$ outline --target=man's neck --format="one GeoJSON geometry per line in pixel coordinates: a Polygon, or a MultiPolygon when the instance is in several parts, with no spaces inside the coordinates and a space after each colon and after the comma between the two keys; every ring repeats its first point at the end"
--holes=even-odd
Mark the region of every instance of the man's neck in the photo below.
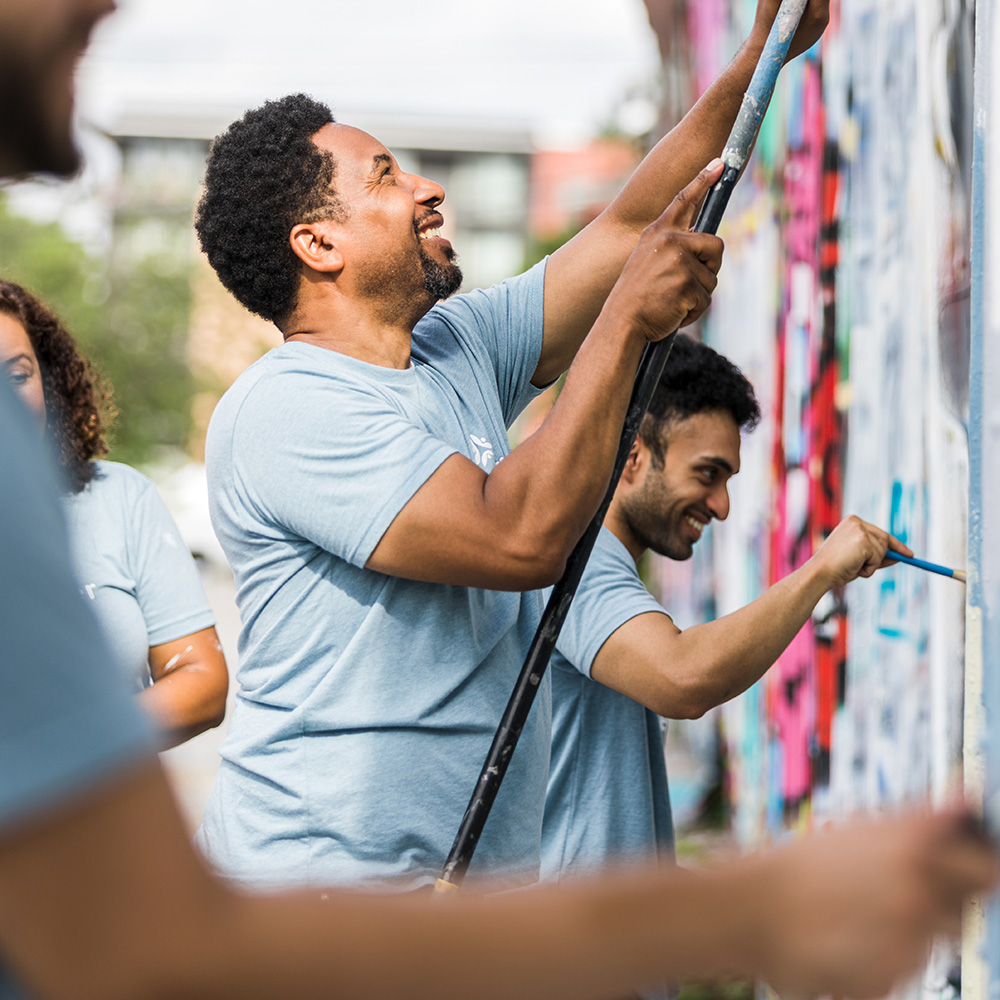
{"type": "Polygon", "coordinates": [[[300,330],[285,337],[285,342],[297,342],[308,343],[381,367],[403,370],[410,366],[410,332],[393,331],[391,336],[384,330],[369,336],[363,328],[354,327],[348,330],[300,330]]]}
{"type": "Polygon", "coordinates": [[[629,528],[626,520],[622,515],[621,510],[615,499],[612,502],[604,521],[604,526],[626,547],[636,564],[646,551],[646,546],[637,539],[629,528]]]}
{"type": "Polygon", "coordinates": [[[377,366],[403,370],[410,366],[412,329],[419,317],[386,317],[366,302],[334,298],[299,308],[283,330],[286,343],[294,341],[313,344],[377,366]]]}

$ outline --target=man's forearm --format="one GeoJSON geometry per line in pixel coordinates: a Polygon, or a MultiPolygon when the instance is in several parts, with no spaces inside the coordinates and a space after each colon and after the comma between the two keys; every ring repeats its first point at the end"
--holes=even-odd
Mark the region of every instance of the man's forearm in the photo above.
{"type": "Polygon", "coordinates": [[[214,1000],[328,996],[376,1000],[408,995],[417,1000],[464,1000],[467,996],[545,1000],[615,997],[645,985],[730,973],[760,975],[789,992],[870,996],[886,993],[893,979],[917,966],[930,934],[954,928],[962,897],[997,878],[991,849],[970,834],[963,814],[916,817],[840,831],[698,877],[673,868],[621,871],[588,884],[552,886],[486,898],[365,895],[319,890],[255,897],[234,891],[210,876],[194,853],[160,771],[152,760],[130,776],[112,776],[102,790],[93,790],[0,840],[0,933],[5,965],[30,990],[56,1000],[214,1000]]]}
{"type": "Polygon", "coordinates": [[[676,637],[676,646],[666,667],[672,674],[687,676],[700,714],[731,699],[751,687],[776,661],[808,619],[829,587],[827,579],[815,562],[810,561],[771,587],[753,602],[726,616],[685,630],[676,637]]]}
{"type": "Polygon", "coordinates": [[[151,762],[131,775],[121,775],[18,836],[0,839],[0,931],[5,963],[33,992],[58,1000],[170,1000],[333,996],[369,1000],[407,995],[428,1000],[519,997],[533,999],[618,997],[641,983],[728,971],[757,971],[743,944],[752,927],[749,906],[767,889],[767,880],[733,872],[724,887],[677,870],[633,872],[572,888],[549,887],[483,898],[461,895],[436,901],[422,895],[387,896],[318,889],[258,896],[231,889],[208,874],[193,851],[159,769],[151,762]]]}
{"type": "Polygon", "coordinates": [[[736,118],[759,56],[760,48],[753,40],[747,40],[727,67],[676,126],[658,142],[635,171],[607,211],[610,218],[637,234],[659,214],[680,189],[712,158],[721,155],[736,118]]]}
{"type": "MultiPolygon", "coordinates": [[[[730,132],[779,8],[779,0],[759,0],[750,34],[730,64],[681,121],[649,154],[610,210],[630,227],[640,227],[663,208],[658,199],[669,198],[710,158],[720,155],[730,132]]],[[[829,20],[829,0],[809,0],[789,49],[788,58],[794,58],[813,44],[821,35],[829,20]]]]}
{"type": "Polygon", "coordinates": [[[533,383],[543,385],[566,370],[594,318],[598,315],[646,226],[655,220],[676,195],[707,164],[722,152],[756,63],[756,50],[746,42],[729,66],[674,129],[653,148],[606,210],[551,257],[546,277],[545,308],[546,342],[533,383]]]}
{"type": "Polygon", "coordinates": [[[428,902],[427,897],[405,898],[331,896],[327,903],[300,895],[279,900],[243,899],[241,956],[233,955],[234,975],[222,996],[250,1000],[255,997],[310,996],[327,989],[339,997],[372,1000],[403,995],[430,1000],[502,1000],[514,996],[527,1000],[605,1000],[630,993],[643,986],[734,973],[753,974],[760,971],[748,943],[753,932],[753,900],[768,888],[755,872],[732,872],[720,880],[673,869],[661,872],[624,872],[600,882],[555,886],[484,898],[459,896],[428,902]]]}

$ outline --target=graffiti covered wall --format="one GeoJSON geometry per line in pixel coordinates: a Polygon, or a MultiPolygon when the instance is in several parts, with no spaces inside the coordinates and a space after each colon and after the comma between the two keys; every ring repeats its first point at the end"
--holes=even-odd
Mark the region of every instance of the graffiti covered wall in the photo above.
{"type": "MultiPolygon", "coordinates": [[[[728,244],[724,272],[702,335],[742,367],[756,386],[766,418],[745,443],[729,521],[712,529],[712,554],[696,583],[713,591],[717,614],[737,609],[807,559],[846,512],[885,526],[919,555],[950,566],[965,565],[969,470],[968,440],[974,4],[967,0],[840,0],[822,43],[784,71],[755,154],[720,232],[728,244]]],[[[959,583],[899,565],[830,595],[762,682],[723,710],[730,799],[738,837],[748,845],[855,811],[925,798],[940,801],[961,784],[965,595],[959,583]]],[[[754,4],[735,0],[688,3],[693,88],[706,86],[750,25],[754,4]]],[[[937,963],[925,988],[944,993],[948,957],[937,963]]],[[[670,570],[662,569],[666,606],[673,596],[670,570]]]]}

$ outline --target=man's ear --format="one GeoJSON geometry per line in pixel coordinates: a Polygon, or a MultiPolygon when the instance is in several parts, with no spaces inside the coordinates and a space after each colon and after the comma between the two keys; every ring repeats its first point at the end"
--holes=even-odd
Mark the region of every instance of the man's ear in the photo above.
{"type": "Polygon", "coordinates": [[[311,223],[299,223],[292,227],[289,238],[291,248],[298,258],[309,268],[317,272],[334,273],[343,269],[344,264],[343,257],[338,248],[335,238],[335,228],[329,219],[311,223]]]}
{"type": "Polygon", "coordinates": [[[634,441],[622,472],[620,482],[629,486],[637,485],[644,478],[645,472],[650,460],[650,452],[640,432],[634,441]]]}

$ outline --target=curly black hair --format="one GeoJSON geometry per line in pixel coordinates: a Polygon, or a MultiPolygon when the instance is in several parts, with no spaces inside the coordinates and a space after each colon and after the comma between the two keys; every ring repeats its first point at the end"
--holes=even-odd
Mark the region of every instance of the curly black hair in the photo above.
{"type": "Polygon", "coordinates": [[[209,154],[203,194],[198,205],[195,226],[202,248],[225,287],[249,310],[280,326],[296,307],[300,271],[299,262],[289,245],[289,233],[294,224],[328,218],[343,219],[347,212],[331,186],[337,169],[334,157],[314,144],[311,137],[334,118],[328,106],[302,93],[271,101],[246,113],[215,140],[209,154]]]}
{"type": "Polygon", "coordinates": [[[46,411],[46,433],[53,445],[70,491],[77,494],[95,477],[96,467],[91,460],[106,455],[105,429],[115,414],[110,389],[78,352],[74,341],[54,313],[22,286],[0,278],[0,311],[16,319],[24,328],[30,340],[40,366],[46,411]]]}
{"type": "Polygon", "coordinates": [[[677,334],[665,368],[640,431],[658,467],[662,467],[671,423],[706,411],[728,411],[741,431],[752,431],[760,420],[761,412],[753,387],[736,365],[705,344],[685,334],[677,334]]]}

